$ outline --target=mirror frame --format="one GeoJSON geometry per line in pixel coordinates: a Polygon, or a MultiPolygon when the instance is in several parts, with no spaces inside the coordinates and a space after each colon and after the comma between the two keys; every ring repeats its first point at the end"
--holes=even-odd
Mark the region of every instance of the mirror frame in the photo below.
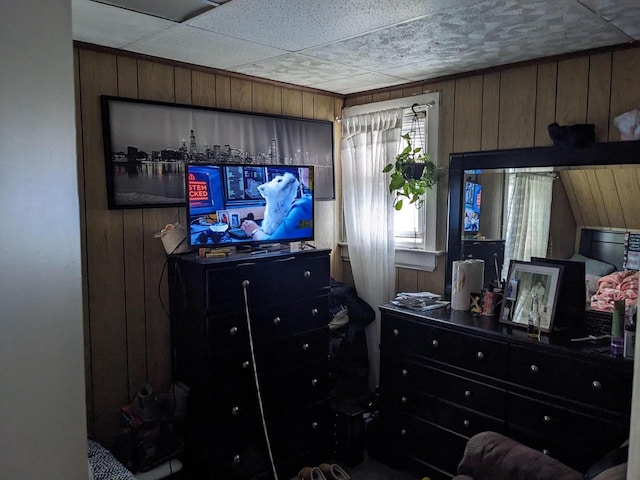
{"type": "Polygon", "coordinates": [[[640,164],[640,141],[620,141],[596,143],[583,148],[570,149],[553,146],[459,153],[450,153],[447,249],[444,298],[451,299],[452,267],[453,261],[460,260],[462,245],[463,211],[465,170],[495,170],[507,168],[548,167],[568,167],[640,164]]]}

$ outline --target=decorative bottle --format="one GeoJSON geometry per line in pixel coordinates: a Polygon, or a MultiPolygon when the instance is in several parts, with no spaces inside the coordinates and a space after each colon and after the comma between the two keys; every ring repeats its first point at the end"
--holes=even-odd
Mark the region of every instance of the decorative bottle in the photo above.
{"type": "Polygon", "coordinates": [[[627,308],[627,311],[625,316],[624,345],[623,350],[623,354],[624,358],[630,359],[634,359],[634,353],[636,330],[636,306],[632,305],[627,308]]]}
{"type": "Polygon", "coordinates": [[[612,315],[611,342],[611,346],[610,350],[613,355],[623,355],[624,333],[625,301],[623,300],[619,300],[614,302],[614,309],[612,315]]]}

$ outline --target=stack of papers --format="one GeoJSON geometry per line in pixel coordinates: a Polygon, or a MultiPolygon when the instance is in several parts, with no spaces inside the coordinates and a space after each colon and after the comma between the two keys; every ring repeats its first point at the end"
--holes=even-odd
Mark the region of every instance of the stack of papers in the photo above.
{"type": "Polygon", "coordinates": [[[396,306],[416,311],[424,311],[443,307],[449,304],[449,302],[440,300],[442,296],[429,292],[420,292],[410,293],[400,292],[390,303],[396,306]]]}

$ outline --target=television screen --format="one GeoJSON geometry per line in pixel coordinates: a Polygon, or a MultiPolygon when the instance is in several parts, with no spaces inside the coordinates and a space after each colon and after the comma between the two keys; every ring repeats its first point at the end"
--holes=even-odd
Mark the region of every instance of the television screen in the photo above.
{"type": "Polygon", "coordinates": [[[314,240],[314,166],[288,165],[270,165],[215,163],[189,163],[186,170],[187,212],[189,227],[189,247],[224,247],[248,244],[282,243],[314,240]]]}
{"type": "Polygon", "coordinates": [[[481,196],[482,196],[482,186],[479,184],[471,182],[465,182],[465,201],[464,232],[478,232],[480,224],[481,196]]]}

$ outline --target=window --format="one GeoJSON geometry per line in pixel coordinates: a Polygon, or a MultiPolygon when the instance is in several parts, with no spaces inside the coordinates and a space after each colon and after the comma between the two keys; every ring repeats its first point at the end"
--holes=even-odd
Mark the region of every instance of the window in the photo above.
{"type": "MultiPolygon", "coordinates": [[[[436,233],[437,195],[438,183],[433,188],[427,191],[425,205],[420,209],[407,205],[400,211],[395,212],[395,220],[394,224],[396,248],[396,265],[401,267],[428,270],[432,271],[436,265],[435,257],[442,252],[436,252],[436,233]]],[[[352,107],[348,108],[349,114],[359,114],[404,107],[405,111],[403,122],[402,135],[413,130],[417,135],[411,135],[413,145],[422,146],[424,151],[428,152],[431,160],[437,165],[438,159],[439,93],[431,93],[352,107]]],[[[403,142],[400,147],[405,148],[403,142]]]]}

